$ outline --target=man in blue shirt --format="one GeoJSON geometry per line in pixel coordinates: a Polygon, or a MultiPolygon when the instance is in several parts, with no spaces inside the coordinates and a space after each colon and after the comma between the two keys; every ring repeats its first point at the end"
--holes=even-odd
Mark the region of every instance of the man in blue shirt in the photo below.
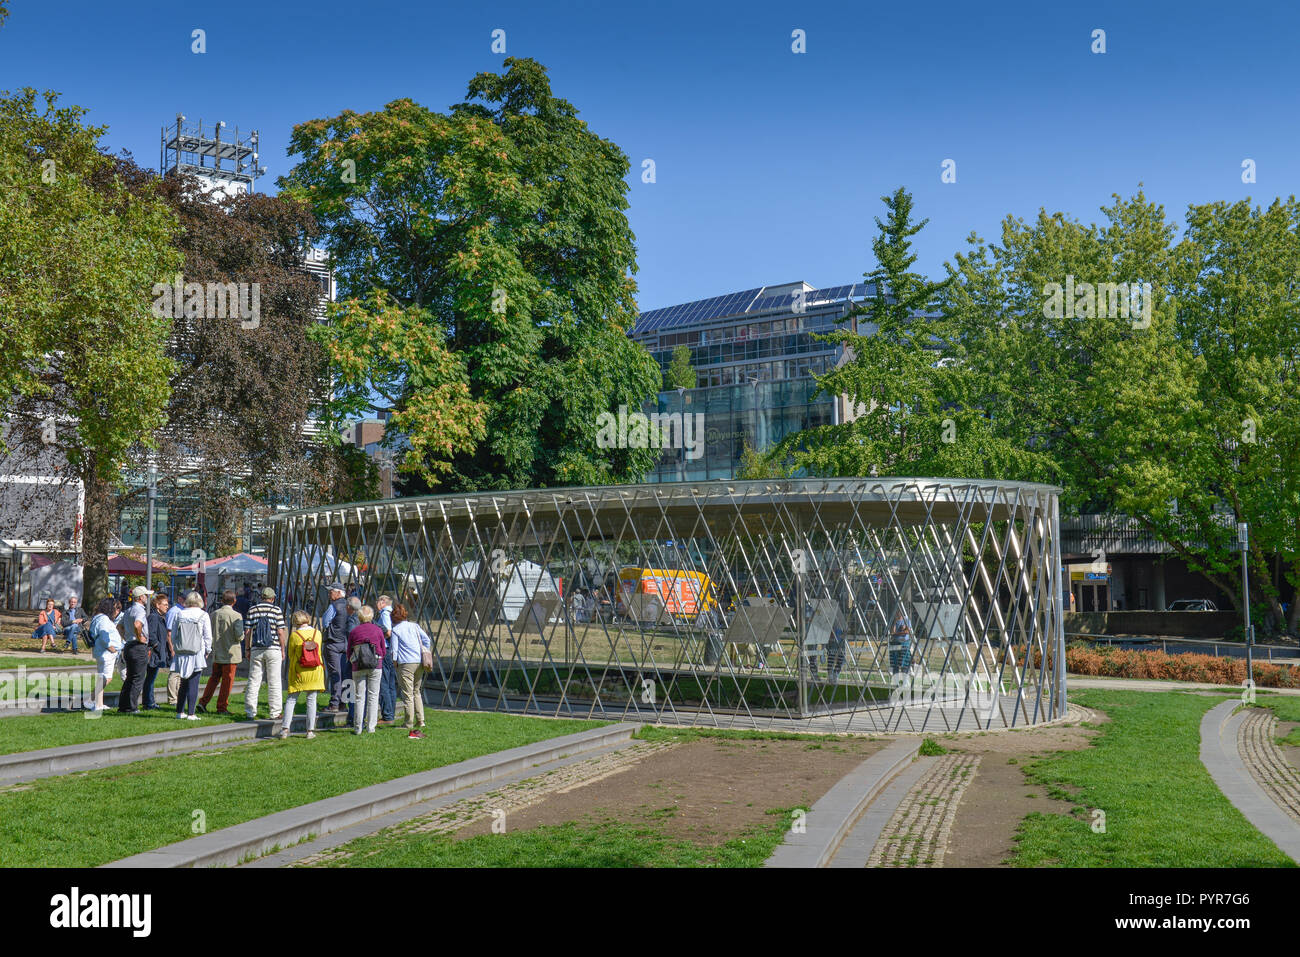
{"type": "Polygon", "coordinates": [[[387,652],[383,665],[379,697],[381,723],[390,724],[395,720],[396,690],[396,669],[392,639],[391,597],[382,594],[375,603],[378,614],[377,623],[384,632],[387,652]]]}
{"type": "Polygon", "coordinates": [[[343,710],[339,707],[343,681],[351,678],[351,669],[347,657],[347,605],[343,585],[335,581],[328,586],[330,604],[322,617],[323,647],[330,697],[329,705],[325,710],[336,712],[343,710]]]}

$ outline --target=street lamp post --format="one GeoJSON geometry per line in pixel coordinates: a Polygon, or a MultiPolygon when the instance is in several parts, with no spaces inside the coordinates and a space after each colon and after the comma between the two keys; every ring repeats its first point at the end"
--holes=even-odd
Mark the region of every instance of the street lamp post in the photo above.
{"type": "Polygon", "coordinates": [[[1241,521],[1238,525],[1238,541],[1242,559],[1242,586],[1244,617],[1247,670],[1247,678],[1252,684],[1246,687],[1253,687],[1253,658],[1252,654],[1253,636],[1253,627],[1251,623],[1249,602],[1248,563],[1247,559],[1249,528],[1248,523],[1241,521]]]}
{"type": "Polygon", "coordinates": [[[156,484],[157,470],[152,464],[148,473],[148,486],[147,490],[148,506],[147,552],[146,569],[146,589],[152,590],[152,574],[155,522],[156,484]]]}

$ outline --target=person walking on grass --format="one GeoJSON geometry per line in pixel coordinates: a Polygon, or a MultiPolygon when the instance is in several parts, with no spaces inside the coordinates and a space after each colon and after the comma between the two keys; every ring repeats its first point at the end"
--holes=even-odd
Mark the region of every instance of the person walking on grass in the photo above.
{"type": "Polygon", "coordinates": [[[210,615],[213,637],[213,662],[211,674],[197,706],[199,713],[206,713],[208,704],[219,687],[216,714],[229,715],[228,705],[237,666],[243,659],[242,651],[245,631],[244,620],[235,609],[236,595],[232,588],[222,592],[220,607],[210,615]]]}
{"type": "Polygon", "coordinates": [[[117,603],[113,598],[103,598],[97,607],[97,612],[89,624],[89,636],[96,665],[95,684],[95,702],[92,711],[100,712],[104,710],[104,693],[113,676],[118,655],[122,647],[122,638],[114,622],[117,603]]]}
{"type": "Polygon", "coordinates": [[[170,637],[166,624],[166,618],[170,602],[165,594],[160,593],[154,596],[153,608],[149,615],[147,623],[148,635],[148,657],[144,683],[142,709],[147,710],[159,710],[155,695],[156,676],[160,670],[168,669],[172,658],[170,637]]]}
{"type": "Polygon", "coordinates": [[[124,640],[122,659],[126,667],[122,691],[119,696],[119,713],[134,713],[138,711],[140,698],[143,688],[149,658],[148,605],[153,593],[143,586],[136,586],[131,593],[131,602],[126,611],[123,622],[124,640]]]}
{"type": "Polygon", "coordinates": [[[393,657],[393,644],[391,635],[393,626],[392,613],[392,599],[386,595],[382,595],[376,600],[377,623],[384,632],[388,653],[384,659],[379,697],[380,723],[390,725],[394,722],[397,692],[396,667],[393,657]]]}
{"type": "Polygon", "coordinates": [[[261,601],[251,607],[244,621],[244,639],[249,648],[249,673],[245,691],[245,714],[248,719],[256,719],[261,686],[264,677],[268,687],[268,706],[272,722],[280,720],[282,712],[281,668],[288,628],[282,611],[274,602],[275,591],[267,586],[261,590],[261,601]]]}
{"type": "Polygon", "coordinates": [[[203,609],[203,597],[196,591],[190,591],[185,598],[185,608],[177,615],[173,639],[174,657],[171,666],[172,671],[180,676],[181,682],[177,695],[176,714],[177,719],[198,720],[196,709],[200,674],[206,667],[213,643],[210,619],[203,609]]]}
{"type": "Polygon", "coordinates": [[[421,730],[425,725],[422,695],[424,676],[431,661],[431,642],[429,637],[419,625],[409,620],[407,610],[403,604],[399,603],[392,608],[392,646],[390,653],[397,670],[398,683],[405,712],[408,738],[424,738],[421,730]]]}
{"type": "Polygon", "coordinates": [[[358,623],[350,632],[348,638],[348,655],[355,684],[355,716],[354,733],[361,734],[363,729],[370,733],[375,733],[378,717],[378,703],[383,661],[386,654],[386,648],[383,630],[374,622],[375,614],[372,606],[364,605],[358,611],[358,623]]]}
{"type": "Polygon", "coordinates": [[[322,636],[319,630],[310,625],[311,618],[306,612],[299,610],[292,614],[293,629],[288,638],[287,649],[288,671],[288,694],[283,711],[283,722],[279,737],[288,738],[299,694],[306,697],[306,736],[309,740],[315,737],[314,727],[316,719],[317,693],[326,691],[322,636]]]}

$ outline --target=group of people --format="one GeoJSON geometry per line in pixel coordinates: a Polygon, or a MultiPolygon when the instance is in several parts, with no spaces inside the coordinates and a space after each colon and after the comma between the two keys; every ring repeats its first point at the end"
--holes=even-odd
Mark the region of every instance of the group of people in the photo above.
{"type": "Polygon", "coordinates": [[[104,598],[87,624],[81,613],[79,630],[67,638],[77,601],[70,598],[67,616],[60,613],[49,598],[35,628],[44,644],[62,632],[75,652],[77,632],[85,632],[96,662],[94,711],[104,711],[103,692],[119,669],[123,680],[118,710],[125,713],[160,709],[154,694],[158,672],[168,671],[166,703],[175,705],[177,719],[197,720],[216,696],[215,714],[227,715],[237,665],[248,660],[248,678],[244,693],[245,718],[256,719],[262,684],[266,684],[270,720],[281,722],[279,737],[287,739],[299,698],[305,698],[307,738],[315,738],[318,693],[330,692],[327,711],[348,713],[355,734],[374,733],[379,723],[394,723],[399,685],[409,738],[422,738],[425,722],[421,692],[424,674],[432,665],[431,640],[402,604],[380,595],[372,608],[335,581],[328,586],[330,603],[317,629],[307,611],[295,610],[287,620],[272,588],[264,587],[256,604],[241,603],[232,589],[222,593],[219,606],[209,614],[199,591],[188,592],[181,603],[172,607],[167,596],[139,586],[131,590],[125,608],[120,599],[104,598]],[[200,697],[198,683],[210,664],[212,670],[200,697]]]}

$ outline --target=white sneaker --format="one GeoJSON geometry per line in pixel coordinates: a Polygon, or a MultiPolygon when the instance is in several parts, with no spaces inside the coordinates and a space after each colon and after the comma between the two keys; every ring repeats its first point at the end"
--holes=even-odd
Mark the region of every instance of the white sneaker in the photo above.
{"type": "Polygon", "coordinates": [[[192,721],[196,721],[201,719],[195,714],[190,714],[185,716],[187,720],[192,721]]]}
{"type": "Polygon", "coordinates": [[[182,720],[186,719],[187,717],[183,712],[179,712],[175,714],[175,718],[182,720]]]}

